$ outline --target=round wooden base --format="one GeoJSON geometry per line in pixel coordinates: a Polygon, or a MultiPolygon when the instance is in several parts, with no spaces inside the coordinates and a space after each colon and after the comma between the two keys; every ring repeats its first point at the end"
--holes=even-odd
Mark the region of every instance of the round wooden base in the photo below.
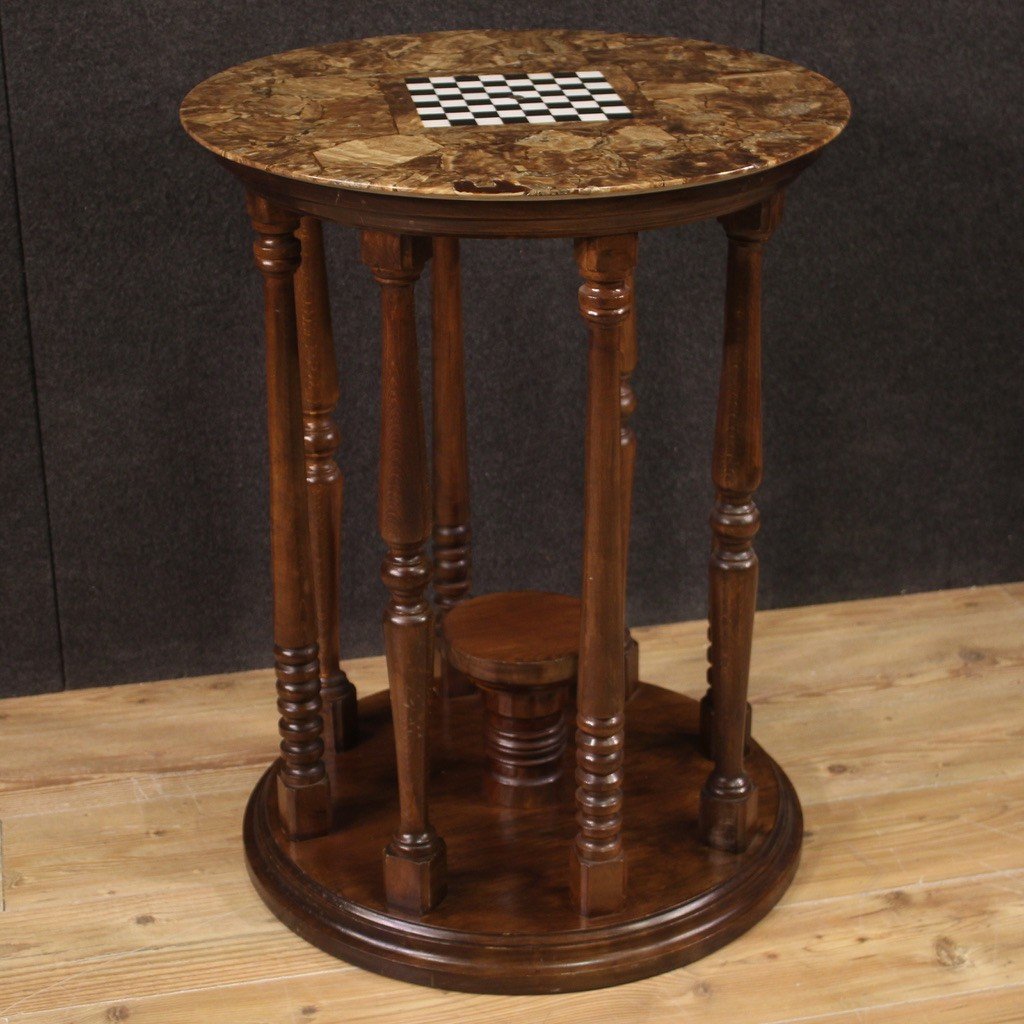
{"type": "Polygon", "coordinates": [[[268,906],[284,923],[313,944],[352,963],[394,978],[441,988],[490,993],[550,993],[610,986],[664,972],[702,957],[746,931],[778,901],[796,871],[802,835],[802,815],[795,791],[783,772],[756,743],[750,743],[748,765],[759,792],[756,834],[745,854],[726,854],[701,845],[697,833],[699,791],[711,766],[699,752],[697,701],[644,683],[628,702],[623,843],[627,860],[627,902],[623,911],[596,918],[580,918],[569,899],[569,849],[575,830],[571,768],[568,764],[561,799],[549,806],[515,809],[487,804],[480,789],[484,760],[481,702],[476,694],[448,701],[435,707],[430,796],[430,818],[448,846],[448,894],[437,909],[418,919],[389,908],[383,898],[382,851],[398,818],[390,711],[386,692],[359,701],[361,740],[338,758],[334,830],[328,836],[292,843],[283,835],[277,813],[273,765],[255,788],[245,814],[245,846],[252,881],[268,906]]]}

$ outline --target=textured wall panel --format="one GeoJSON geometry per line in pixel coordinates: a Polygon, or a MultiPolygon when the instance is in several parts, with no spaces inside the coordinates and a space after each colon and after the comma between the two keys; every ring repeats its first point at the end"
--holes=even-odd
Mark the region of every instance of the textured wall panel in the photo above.
{"type": "MultiPolygon", "coordinates": [[[[235,669],[269,662],[269,588],[259,299],[239,189],[177,126],[176,104],[192,84],[221,68],[257,54],[349,36],[453,27],[562,25],[700,36],[757,47],[761,2],[520,5],[512,22],[499,4],[421,4],[412,9],[333,3],[69,5],[40,2],[2,5],[43,437],[68,679],[73,686],[235,669]]],[[[847,133],[792,191],[781,230],[769,246],[766,276],[766,482],[762,492],[762,605],[780,605],[1022,577],[1024,562],[1018,508],[1024,503],[1019,280],[1024,234],[1017,179],[1024,148],[1016,110],[1024,85],[1016,42],[1024,33],[1020,6],[1003,0],[933,4],[926,13],[897,5],[767,0],[764,48],[832,75],[852,96],[856,117],[847,133]]],[[[576,588],[580,538],[584,342],[575,307],[576,276],[567,242],[465,242],[464,285],[477,589],[517,586],[576,588]]],[[[725,241],[712,224],[644,235],[638,277],[640,364],[636,377],[640,449],[631,569],[633,622],[661,621],[702,614],[707,547],[708,469],[720,337],[725,241]]],[[[59,657],[19,273],[6,273],[3,376],[4,482],[3,538],[18,555],[0,599],[5,692],[59,686],[59,657]]],[[[375,526],[378,349],[377,296],[348,232],[328,232],[342,386],[343,468],[347,474],[343,641],[346,655],[380,650],[379,542],[375,526]]],[[[5,187],[3,261],[18,267],[10,189],[5,187]]]]}
{"type": "Polygon", "coordinates": [[[1024,36],[1024,7],[1011,0],[940,2],[924,8],[878,2],[766,0],[765,50],[822,70],[851,95],[855,119],[830,152],[792,191],[783,225],[771,247],[766,296],[768,390],[766,515],[762,541],[763,594],[770,603],[788,604],[1015,579],[1024,577],[1024,546],[1020,510],[1024,502],[1024,348],[1021,344],[1021,268],[1024,264],[1024,206],[1019,199],[1019,176],[1024,157],[1024,127],[1017,113],[1024,85],[1019,43],[1024,36]]]}
{"type": "Polygon", "coordinates": [[[3,65],[0,59],[0,311],[0,496],[0,539],[5,561],[0,573],[0,696],[46,692],[63,688],[48,534],[42,464],[33,387],[30,343],[25,303],[6,97],[3,91],[3,65]]]}
{"type": "MultiPolygon", "coordinates": [[[[189,87],[219,69],[260,54],[342,37],[454,27],[559,25],[709,37],[749,47],[758,42],[760,0],[717,3],[523,3],[510,20],[506,4],[431,3],[391,8],[378,4],[299,3],[215,4],[177,0],[157,6],[38,1],[4,6],[17,156],[21,172],[28,275],[69,686],[79,686],[235,669],[268,663],[270,610],[259,302],[239,188],[179,129],[176,106],[189,87]]],[[[568,244],[468,243],[465,292],[479,585],[575,586],[578,574],[584,336],[575,313],[576,280],[568,244]]],[[[720,319],[704,233],[698,228],[684,244],[668,234],[647,240],[642,281],[647,368],[636,375],[643,399],[636,426],[646,431],[635,564],[638,615],[665,620],[701,611],[703,582],[708,356],[720,319]]],[[[379,650],[382,591],[376,575],[382,549],[375,531],[378,334],[376,296],[349,234],[331,232],[330,252],[342,377],[347,496],[343,643],[347,654],[379,650]]]]}

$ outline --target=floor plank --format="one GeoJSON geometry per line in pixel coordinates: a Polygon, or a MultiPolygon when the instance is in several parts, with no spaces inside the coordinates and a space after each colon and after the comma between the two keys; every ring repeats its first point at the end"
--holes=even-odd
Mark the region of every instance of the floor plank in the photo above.
{"type": "MultiPolygon", "coordinates": [[[[292,978],[223,988],[204,992],[186,992],[164,997],[87,1005],[57,1012],[45,1011],[18,1016],[19,1024],[105,1024],[129,1020],[139,1024],[191,1024],[229,1020],[249,1024],[334,1024],[338,1021],[384,1022],[392,1018],[386,1008],[358,1018],[350,1015],[352,1005],[334,997],[331,974],[315,974],[292,978]]],[[[753,1018],[763,1024],[1020,1024],[1024,986],[1015,985],[956,996],[900,1002],[871,1008],[781,1019],[753,1018]]],[[[493,1024],[534,1021],[531,1000],[509,999],[490,1017],[493,1024]]],[[[656,1008],[637,1003],[616,1019],[616,1024],[653,1024],[664,1019],[656,1008]]],[[[701,1023],[713,1021],[697,1008],[682,1019],[701,1023]]],[[[569,1018],[560,1016],[540,1017],[547,1024],[569,1018]]],[[[573,997],[554,997],[567,1005],[573,997]]],[[[453,1004],[466,997],[452,996],[453,1004]]],[[[598,1022],[613,1018],[598,1015],[598,1022]]]]}
{"type": "Polygon", "coordinates": [[[912,886],[854,897],[783,904],[752,931],[728,947],[687,968],[619,988],[569,995],[501,999],[437,991],[382,980],[356,968],[336,967],[323,953],[298,950],[301,941],[271,924],[235,927],[244,914],[231,915],[216,901],[190,922],[177,912],[131,951],[102,953],[65,963],[58,981],[45,955],[31,965],[12,960],[9,980],[14,998],[0,1006],[0,1016],[43,1009],[56,991],[72,1005],[92,1004],[80,1020],[131,1019],[134,1023],[175,1019],[167,1007],[184,998],[194,1019],[213,1024],[254,1020],[241,1012],[244,1002],[223,999],[223,987],[245,980],[277,982],[277,992],[319,1008],[324,1020],[400,1020],[408,1024],[441,1024],[455,1018],[463,1024],[491,1024],[499,1007],[526,1004],[522,1010],[550,1022],[594,1019],[614,1021],[700,1019],[708,1024],[799,1019],[811,1008],[826,1006],[833,1012],[974,993],[1019,984],[1024,974],[1024,871],[988,875],[947,884],[912,886]],[[319,963],[324,970],[311,979],[309,970],[319,963]]]}
{"type": "MultiPolygon", "coordinates": [[[[505,999],[428,991],[358,971],[310,948],[275,921],[250,889],[242,860],[238,829],[245,798],[275,745],[272,680],[268,671],[13,699],[0,703],[3,911],[0,915],[0,1024],[109,1021],[273,1024],[296,1021],[513,1021],[693,1021],[754,1024],[924,1022],[931,1024],[1020,1024],[1024,1010],[1024,583],[762,613],[754,658],[755,734],[789,771],[804,802],[808,834],[798,878],[778,909],[740,941],[686,969],[618,989],[568,996],[505,999]]],[[[697,695],[703,689],[705,625],[686,623],[639,630],[643,677],[697,695]]],[[[381,659],[365,659],[348,667],[366,693],[386,683],[381,659]]]]}
{"type": "MultiPolygon", "coordinates": [[[[9,911],[58,909],[89,900],[139,899],[156,892],[163,897],[238,881],[240,851],[237,830],[246,799],[261,769],[239,777],[232,789],[163,796],[106,807],[14,818],[6,823],[5,895],[9,911]]],[[[818,899],[863,891],[867,874],[875,888],[958,877],[969,863],[975,872],[1002,871],[1024,866],[1024,788],[1019,778],[993,780],[982,791],[973,783],[923,788],[805,806],[806,834],[801,868],[790,895],[799,899],[818,899]]]]}

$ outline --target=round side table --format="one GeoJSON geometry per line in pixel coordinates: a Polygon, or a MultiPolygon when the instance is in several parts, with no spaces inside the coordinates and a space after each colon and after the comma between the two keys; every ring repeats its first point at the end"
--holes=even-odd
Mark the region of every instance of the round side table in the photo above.
{"type": "MultiPolygon", "coordinates": [[[[784,772],[749,736],[748,676],[757,582],[755,490],[761,478],[760,305],[762,248],[779,221],[784,190],[849,120],[849,101],[828,79],[785,61],[704,42],[589,32],[466,31],[350,41],[262,58],[218,74],[195,88],[181,104],[183,126],[245,184],[265,298],[275,653],[282,753],[253,791],[245,816],[245,847],[252,881],[273,912],[307,940],[351,962],[395,978],[456,989],[510,993],[553,992],[612,985],[664,971],[701,957],[747,930],[778,901],[796,871],[802,834],[800,803],[784,772]],[[459,279],[459,237],[575,238],[580,310],[588,336],[584,550],[577,636],[538,637],[538,608],[512,607],[512,597],[469,598],[470,535],[459,279]],[[625,627],[625,575],[634,457],[632,374],[636,361],[633,283],[638,231],[717,217],[728,238],[725,337],[714,448],[708,692],[700,702],[637,680],[637,647],[625,627]],[[341,488],[333,410],[338,394],[322,246],[322,220],[357,228],[363,258],[381,288],[382,336],[379,526],[386,548],[384,634],[390,692],[360,699],[339,665],[337,589],[341,488]],[[488,798],[484,708],[476,685],[434,652],[437,624],[458,604],[458,636],[511,694],[529,661],[528,681],[550,679],[571,664],[576,686],[564,703],[575,720],[560,773],[545,761],[547,775],[571,782],[543,801],[488,798]],[[413,284],[433,258],[433,488],[423,421],[413,284]]],[[[532,723],[531,695],[515,691],[517,719],[491,724],[490,755],[528,778],[533,742],[550,762],[558,722],[532,723]]]]}

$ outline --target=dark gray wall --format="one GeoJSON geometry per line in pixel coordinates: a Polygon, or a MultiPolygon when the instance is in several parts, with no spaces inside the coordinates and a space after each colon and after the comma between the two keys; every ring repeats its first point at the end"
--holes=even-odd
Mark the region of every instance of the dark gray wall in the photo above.
{"type": "MultiPolygon", "coordinates": [[[[0,695],[31,694],[62,687],[61,660],[33,368],[25,296],[16,190],[13,173],[7,98],[0,74],[0,528],[4,564],[0,572],[0,695]]],[[[4,69],[3,54],[0,48],[0,70],[4,69]]]]}
{"type": "MultiPolygon", "coordinates": [[[[0,158],[14,155],[19,213],[4,190],[3,287],[10,290],[2,383],[4,503],[0,527],[10,558],[0,594],[1,693],[232,670],[267,663],[269,610],[259,303],[239,189],[178,127],[176,105],[190,86],[223,67],[262,53],[349,36],[458,27],[580,26],[711,38],[796,59],[833,76],[854,99],[855,123],[792,194],[783,227],[771,244],[766,305],[768,478],[763,491],[762,604],[781,605],[1022,577],[1024,556],[1015,509],[1021,504],[1021,206],[1018,189],[1021,13],[1012,2],[951,3],[910,14],[902,5],[798,0],[541,4],[457,3],[394,6],[316,2],[110,4],[0,1],[11,115],[0,158]]],[[[472,242],[465,245],[465,297],[477,590],[523,585],[573,589],[579,572],[583,349],[575,304],[576,278],[566,243],[472,242]]],[[[641,342],[636,424],[641,436],[632,558],[631,620],[645,623],[697,616],[703,611],[709,448],[720,332],[724,243],[717,225],[645,235],[638,278],[641,342]]],[[[343,639],[348,656],[379,650],[379,545],[374,528],[377,342],[376,296],[349,234],[332,231],[329,257],[334,278],[347,493],[343,639]]]]}
{"type": "Polygon", "coordinates": [[[903,3],[767,0],[763,48],[817,68],[847,89],[856,114],[849,130],[808,179],[794,189],[783,231],[773,245],[766,298],[769,487],[765,487],[766,523],[762,549],[766,600],[784,604],[1014,579],[1024,576],[1024,417],[1024,346],[1021,333],[1024,221],[1019,175],[1024,162],[1024,124],[1014,113],[1024,92],[1024,6],[1015,0],[939,0],[919,9],[903,3]]]}

